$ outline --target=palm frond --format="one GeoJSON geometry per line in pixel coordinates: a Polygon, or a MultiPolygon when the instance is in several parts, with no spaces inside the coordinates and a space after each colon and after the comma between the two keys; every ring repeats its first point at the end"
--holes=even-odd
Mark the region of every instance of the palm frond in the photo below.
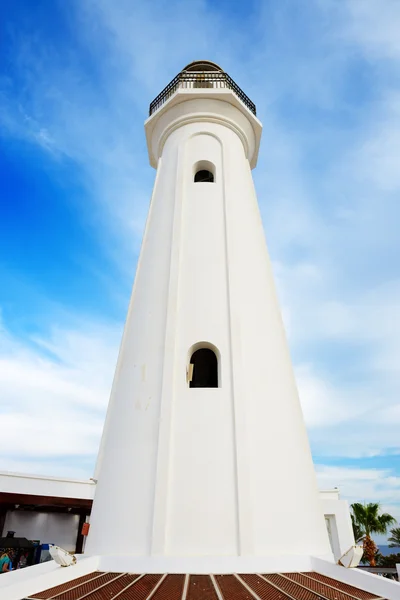
{"type": "Polygon", "coordinates": [[[390,525],[392,525],[396,523],[396,519],[388,513],[384,513],[378,516],[377,515],[375,532],[381,534],[386,534],[388,530],[390,525]]]}
{"type": "Polygon", "coordinates": [[[364,535],[370,537],[373,533],[384,534],[388,531],[389,526],[396,522],[394,518],[387,513],[380,514],[380,503],[352,503],[351,508],[355,523],[362,528],[364,535]]]}
{"type": "Polygon", "coordinates": [[[361,542],[364,538],[365,534],[365,532],[361,526],[357,523],[353,514],[351,514],[351,518],[354,537],[355,538],[355,542],[357,543],[361,542]]]}
{"type": "Polygon", "coordinates": [[[388,538],[389,546],[390,548],[399,547],[400,547],[400,527],[396,527],[398,528],[393,528],[389,531],[392,535],[388,538]]]}

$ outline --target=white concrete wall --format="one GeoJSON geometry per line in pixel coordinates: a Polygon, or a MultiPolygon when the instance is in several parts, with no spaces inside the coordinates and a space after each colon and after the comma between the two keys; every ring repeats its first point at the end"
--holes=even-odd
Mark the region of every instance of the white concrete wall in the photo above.
{"type": "Polygon", "coordinates": [[[172,349],[166,346],[167,309],[169,290],[170,262],[172,240],[177,156],[173,154],[165,157],[166,167],[157,174],[151,205],[119,356],[96,469],[96,498],[91,517],[91,527],[86,546],[86,552],[99,551],[106,554],[121,547],[121,553],[147,554],[151,552],[159,428],[164,369],[164,354],[171,353],[172,349]]]}
{"type": "MultiPolygon", "coordinates": [[[[198,126],[192,125],[182,138],[182,130],[175,131],[167,141],[164,151],[172,153],[174,144],[183,155],[178,167],[177,180],[182,182],[182,201],[179,237],[176,241],[179,245],[180,261],[177,285],[177,301],[178,313],[185,312],[184,318],[177,318],[173,333],[175,349],[174,372],[174,385],[171,391],[172,414],[168,460],[171,466],[166,498],[167,506],[163,528],[168,529],[164,552],[173,555],[208,555],[211,546],[216,554],[235,554],[239,552],[235,453],[234,410],[230,366],[230,327],[227,299],[229,293],[226,266],[225,216],[223,198],[222,144],[217,137],[197,132],[198,126]],[[214,345],[220,354],[220,387],[215,389],[189,388],[185,376],[191,349],[195,344],[205,341],[214,345]],[[205,157],[215,165],[216,179],[214,184],[194,184],[193,166],[205,157]]],[[[234,144],[238,136],[232,135],[234,144]]]]}
{"type": "Polygon", "coordinates": [[[53,543],[63,548],[68,551],[75,551],[76,542],[79,522],[79,515],[68,514],[20,511],[8,511],[6,517],[3,531],[4,535],[9,530],[15,531],[15,537],[25,537],[29,540],[40,540],[41,543],[53,543]]]}
{"type": "Polygon", "coordinates": [[[355,544],[354,536],[351,521],[349,506],[346,500],[330,499],[322,499],[321,502],[323,512],[325,517],[329,522],[331,533],[331,542],[335,560],[336,561],[348,550],[355,544]]]}
{"type": "Polygon", "coordinates": [[[334,489],[324,490],[320,490],[319,493],[320,500],[340,500],[340,492],[338,488],[332,488],[334,489]]]}
{"type": "Polygon", "coordinates": [[[152,128],[152,152],[158,159],[157,175],[113,387],[97,469],[98,480],[86,552],[104,554],[116,546],[121,554],[179,556],[330,555],[330,548],[317,489],[315,475],[286,341],[249,165],[256,151],[258,122],[246,109],[240,110],[225,101],[205,98],[202,90],[201,98],[191,98],[159,113],[147,126],[152,128]],[[220,353],[221,388],[215,389],[189,389],[185,379],[190,347],[203,342],[214,345],[220,353]],[[215,164],[216,183],[193,183],[193,166],[201,159],[215,164]]]}

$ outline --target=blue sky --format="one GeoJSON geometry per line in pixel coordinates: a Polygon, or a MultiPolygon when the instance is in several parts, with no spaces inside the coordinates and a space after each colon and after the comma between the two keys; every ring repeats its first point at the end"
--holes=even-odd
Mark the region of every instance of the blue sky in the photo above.
{"type": "Polygon", "coordinates": [[[0,469],[80,477],[91,477],[154,178],[147,158],[143,128],[150,100],[191,60],[206,58],[221,64],[255,102],[264,130],[258,166],[254,178],[321,489],[337,486],[349,501],[379,501],[400,520],[400,309],[399,224],[400,214],[400,4],[395,0],[311,0],[305,4],[294,0],[237,2],[194,0],[139,2],[132,0],[13,1],[0,3],[0,201],[0,405],[3,442],[0,451],[0,469]]]}

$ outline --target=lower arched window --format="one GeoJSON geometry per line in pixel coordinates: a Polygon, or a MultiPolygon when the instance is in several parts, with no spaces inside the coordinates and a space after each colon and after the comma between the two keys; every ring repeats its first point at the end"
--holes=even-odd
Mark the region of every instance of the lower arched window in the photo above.
{"type": "Polygon", "coordinates": [[[190,366],[191,376],[189,384],[191,388],[218,388],[218,360],[214,351],[208,348],[201,348],[192,353],[190,360],[190,366]]]}

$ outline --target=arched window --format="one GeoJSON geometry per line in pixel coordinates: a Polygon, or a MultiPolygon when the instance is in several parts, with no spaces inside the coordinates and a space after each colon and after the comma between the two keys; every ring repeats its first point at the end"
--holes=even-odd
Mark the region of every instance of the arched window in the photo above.
{"type": "Polygon", "coordinates": [[[190,359],[190,376],[189,387],[194,388],[218,388],[218,360],[214,351],[208,348],[200,348],[193,353],[190,359]]]}
{"type": "Polygon", "coordinates": [[[200,170],[195,173],[194,181],[195,183],[202,182],[214,182],[214,177],[213,173],[207,170],[200,170]]]}
{"type": "Polygon", "coordinates": [[[215,179],[215,167],[212,162],[206,161],[198,161],[194,166],[193,172],[194,176],[194,182],[197,183],[203,182],[214,183],[215,179]]]}

